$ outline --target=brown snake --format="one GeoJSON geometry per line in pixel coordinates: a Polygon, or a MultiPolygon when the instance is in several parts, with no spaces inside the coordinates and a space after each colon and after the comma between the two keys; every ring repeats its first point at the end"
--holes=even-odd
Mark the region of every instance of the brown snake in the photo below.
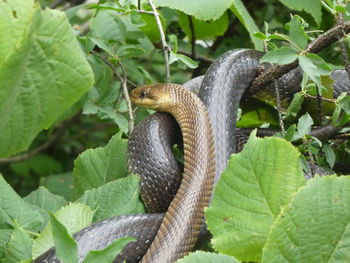
{"type": "MultiPolygon", "coordinates": [[[[178,104],[183,98],[185,105],[167,105],[167,109],[158,108],[159,111],[171,110],[180,123],[181,129],[185,137],[185,176],[181,187],[169,209],[164,205],[156,205],[154,209],[148,207],[148,211],[157,210],[158,214],[144,214],[119,216],[96,223],[74,235],[78,243],[79,255],[79,262],[83,261],[89,250],[95,250],[104,248],[116,238],[127,236],[135,237],[138,241],[128,244],[113,262],[139,262],[152,242],[151,247],[144,257],[142,262],[173,262],[180,258],[192,248],[203,218],[203,207],[207,205],[207,195],[213,179],[206,179],[209,174],[204,171],[209,171],[212,176],[215,162],[216,170],[215,182],[219,179],[221,172],[225,169],[229,156],[234,152],[236,140],[235,127],[237,110],[241,97],[257,74],[261,53],[253,50],[233,50],[224,54],[213,64],[205,75],[199,95],[208,109],[215,137],[215,155],[213,154],[214,146],[211,138],[211,144],[201,142],[204,138],[212,133],[208,125],[208,116],[203,105],[196,96],[174,84],[163,84],[143,86],[132,92],[135,103],[156,108],[153,100],[169,102],[169,96],[174,97],[178,104]],[[189,117],[197,113],[196,108],[206,114],[199,120],[190,120],[189,117]],[[149,88],[162,90],[162,99],[155,97],[156,93],[150,92],[149,88]],[[193,136],[197,131],[201,134],[200,139],[193,136]],[[168,210],[163,222],[164,215],[159,213],[168,210]],[[187,108],[190,110],[187,114],[181,111],[187,108]],[[173,90],[169,95],[165,90],[173,90]],[[186,209],[190,209],[188,213],[183,213],[186,209]],[[204,156],[206,161],[199,161],[204,156]],[[152,244],[157,232],[158,236],[152,244]],[[192,153],[199,153],[197,157],[192,153]]],[[[165,133],[172,136],[177,129],[176,125],[170,126],[171,116],[165,113],[157,113],[138,124],[130,135],[128,149],[128,163],[130,171],[141,176],[141,187],[153,194],[144,203],[148,205],[148,201],[153,201],[160,192],[168,195],[169,204],[176,190],[169,187],[175,185],[179,185],[179,181],[171,182],[166,175],[168,170],[173,170],[172,163],[176,163],[175,159],[169,162],[165,161],[171,153],[171,143],[169,137],[164,138],[165,133]],[[147,171],[151,184],[141,175],[142,171],[147,171]],[[164,181],[156,183],[156,176],[164,181]],[[169,146],[167,151],[159,152],[159,149],[164,149],[169,146]],[[154,191],[150,185],[159,186],[154,191]]],[[[297,91],[302,76],[297,69],[294,73],[286,75],[278,81],[284,98],[291,98],[293,93],[297,91]]],[[[53,248],[38,258],[35,262],[46,263],[60,262],[56,257],[53,248]]]]}
{"type": "Polygon", "coordinates": [[[169,112],[175,117],[182,131],[184,146],[184,157],[185,161],[183,178],[179,189],[166,213],[153,243],[143,258],[141,262],[173,262],[182,257],[192,249],[193,245],[197,238],[204,216],[204,207],[207,206],[212,191],[215,171],[215,161],[214,142],[210,120],[206,108],[200,99],[188,90],[184,89],[181,85],[171,84],[156,84],[143,86],[133,90],[130,95],[131,99],[134,104],[164,112],[169,112]]]}

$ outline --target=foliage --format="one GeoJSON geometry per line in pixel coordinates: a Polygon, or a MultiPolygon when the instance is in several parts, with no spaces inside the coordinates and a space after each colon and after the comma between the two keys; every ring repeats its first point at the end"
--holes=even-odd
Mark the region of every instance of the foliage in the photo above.
{"type": "MultiPolygon", "coordinates": [[[[138,176],[127,176],[126,150],[130,116],[128,103],[123,89],[153,82],[164,82],[166,74],[163,54],[157,50],[161,47],[159,29],[148,1],[141,1],[141,9],[147,12],[139,13],[136,0],[104,0],[88,4],[83,1],[61,1],[61,5],[55,6],[57,0],[13,0],[0,2],[0,25],[2,36],[0,45],[0,172],[0,262],[28,262],[55,244],[58,256],[65,262],[77,262],[77,245],[70,235],[94,222],[118,215],[145,212],[138,191],[138,176]]],[[[301,91],[295,94],[289,106],[282,111],[287,133],[276,138],[259,139],[253,134],[242,152],[232,157],[215,190],[213,202],[206,212],[208,226],[213,235],[211,242],[217,253],[196,251],[178,262],[234,262],[245,261],[268,262],[349,262],[348,236],[350,217],[349,210],[350,177],[343,176],[315,177],[306,183],[302,170],[309,170],[306,161],[313,160],[316,164],[343,174],[349,174],[350,154],[349,139],[350,97],[344,93],[333,99],[331,70],[344,67],[339,47],[333,45],[316,54],[308,52],[309,43],[334,25],[334,20],[341,14],[349,21],[350,4],[342,0],[278,0],[257,0],[253,1],[229,0],[172,1],[166,0],[154,0],[170,53],[171,82],[182,83],[193,76],[204,74],[211,61],[231,48],[253,48],[268,51],[261,61],[284,65],[297,61],[304,72],[301,91]],[[319,139],[312,135],[313,124],[322,125],[329,122],[341,129],[334,139],[319,139]],[[323,101],[319,104],[315,98],[322,95],[323,101]],[[322,117],[318,106],[322,105],[322,117]]],[[[241,127],[279,127],[278,113],[274,102],[254,98],[241,105],[242,114],[238,123],[241,127]]],[[[105,250],[91,252],[84,262],[110,262],[132,238],[115,239],[105,250]]],[[[152,112],[137,108],[134,113],[136,123],[152,112]]],[[[342,41],[349,51],[349,37],[344,37],[342,41]]]]}

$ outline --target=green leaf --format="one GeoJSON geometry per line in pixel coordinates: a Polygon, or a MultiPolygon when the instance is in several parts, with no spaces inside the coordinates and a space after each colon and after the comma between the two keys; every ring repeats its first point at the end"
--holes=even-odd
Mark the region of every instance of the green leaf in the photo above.
{"type": "Polygon", "coordinates": [[[26,259],[31,258],[31,252],[33,241],[33,239],[22,229],[17,225],[15,225],[15,227],[7,244],[6,243],[6,247],[3,259],[2,258],[2,263],[17,263],[21,261],[26,259]]]}
{"type": "Polygon", "coordinates": [[[333,70],[332,67],[327,64],[319,55],[311,53],[306,54],[306,55],[313,63],[318,69],[320,75],[329,75],[331,74],[333,70]]]}
{"type": "Polygon", "coordinates": [[[238,259],[244,261],[260,261],[263,245],[265,244],[270,227],[279,213],[282,206],[288,204],[294,192],[305,183],[304,175],[299,165],[299,153],[296,148],[284,140],[274,137],[261,139],[255,137],[255,132],[253,132],[243,150],[238,154],[232,155],[227,168],[222,175],[215,189],[212,203],[206,211],[208,228],[213,235],[212,243],[217,251],[234,256],[238,259]]]}
{"type": "Polygon", "coordinates": [[[0,259],[4,258],[4,252],[6,248],[6,246],[10,239],[13,232],[13,230],[5,229],[1,229],[1,226],[0,228],[0,259]]]}
{"type": "MultiPolygon", "coordinates": [[[[228,17],[227,13],[224,13],[219,19],[206,21],[196,19],[195,17],[192,17],[192,22],[196,40],[206,39],[214,37],[223,35],[227,29],[228,25],[228,17]]],[[[189,22],[189,16],[182,12],[178,12],[179,22],[180,25],[190,40],[192,39],[192,34],[189,22]]],[[[176,54],[175,50],[174,51],[176,54]]]]}
{"type": "Polygon", "coordinates": [[[218,19],[232,4],[233,0],[219,0],[215,1],[209,0],[194,1],[180,0],[175,1],[171,0],[153,0],[154,4],[157,6],[165,6],[174,9],[179,10],[189,15],[195,16],[197,19],[202,20],[218,19]]]}
{"type": "Polygon", "coordinates": [[[73,174],[74,176],[74,187],[73,198],[76,199],[83,194],[84,191],[99,187],[108,182],[127,176],[126,154],[127,140],[121,138],[122,133],[120,132],[113,136],[105,147],[100,147],[96,149],[90,149],[84,152],[75,160],[74,165],[75,165],[73,174]]]}
{"type": "MultiPolygon", "coordinates": [[[[254,20],[249,13],[245,6],[241,0],[232,0],[232,3],[231,10],[236,16],[244,26],[248,32],[256,50],[258,50],[263,51],[264,49],[263,45],[263,41],[259,40],[254,37],[254,33],[259,32],[259,29],[254,20]]],[[[216,1],[211,1],[214,2],[216,1]]]]}
{"type": "Polygon", "coordinates": [[[113,51],[112,47],[110,47],[108,43],[105,40],[92,37],[88,37],[89,40],[91,41],[101,49],[107,52],[110,56],[114,57],[115,55],[114,51],[113,51]]]}
{"type": "Polygon", "coordinates": [[[192,69],[197,68],[198,66],[197,62],[196,62],[190,58],[184,55],[180,54],[174,54],[178,59],[188,67],[192,69]]]}
{"type": "Polygon", "coordinates": [[[28,148],[32,141],[41,130],[49,127],[92,86],[93,82],[92,72],[76,40],[70,25],[64,13],[56,10],[47,9],[43,10],[32,0],[10,0],[1,3],[0,14],[0,27],[3,28],[0,44],[0,102],[0,135],[0,157],[6,157],[28,148]]]}
{"type": "Polygon", "coordinates": [[[337,103],[333,113],[332,120],[332,124],[334,127],[337,123],[337,121],[340,115],[341,111],[341,106],[338,104],[337,103]]]}
{"type": "Polygon", "coordinates": [[[294,135],[296,132],[296,125],[294,124],[290,126],[287,130],[285,134],[285,139],[288,141],[292,141],[294,137],[294,135]]]}
{"type": "MultiPolygon", "coordinates": [[[[63,207],[59,210],[54,213],[55,217],[67,228],[69,234],[73,234],[90,225],[91,224],[94,212],[87,206],[83,204],[79,203],[74,203],[63,207]]],[[[33,258],[35,258],[42,254],[53,246],[54,246],[54,241],[52,235],[51,227],[51,223],[49,222],[38,238],[35,239],[32,249],[33,258]]]]}
{"type": "Polygon", "coordinates": [[[27,196],[23,198],[26,202],[33,204],[41,208],[51,212],[55,212],[56,211],[67,203],[67,201],[61,196],[55,195],[50,192],[44,187],[41,186],[36,190],[27,196]]]}
{"type": "Polygon", "coordinates": [[[266,35],[261,32],[257,32],[253,34],[253,36],[261,40],[266,40],[267,39],[266,35]]]}
{"type": "Polygon", "coordinates": [[[302,105],[304,101],[304,96],[302,93],[298,92],[299,93],[295,93],[292,101],[287,109],[285,117],[285,119],[291,118],[293,119],[297,117],[297,115],[301,109],[302,105]]]}
{"type": "Polygon", "coordinates": [[[334,151],[330,145],[326,143],[324,143],[323,146],[322,151],[324,152],[326,159],[329,164],[331,168],[333,168],[335,161],[335,155],[334,151]]]}
{"type": "Polygon", "coordinates": [[[13,226],[13,222],[16,221],[20,227],[31,231],[35,231],[40,228],[40,227],[43,222],[43,220],[39,213],[31,208],[31,206],[21,199],[11,187],[4,179],[0,173],[0,226],[2,221],[9,223],[13,226]]]}
{"type": "Polygon", "coordinates": [[[297,51],[291,48],[287,47],[281,47],[281,48],[273,50],[267,53],[260,59],[260,63],[266,62],[270,63],[274,63],[282,65],[291,63],[297,59],[298,58],[297,51]]]}
{"type": "Polygon", "coordinates": [[[350,113],[350,96],[345,96],[347,97],[342,98],[339,102],[340,105],[343,110],[349,115],[350,113]]]}
{"type": "Polygon", "coordinates": [[[301,23],[300,20],[299,16],[295,15],[291,21],[290,23],[290,27],[289,32],[290,40],[296,44],[302,50],[306,48],[308,40],[308,36],[307,36],[301,23]]]}
{"type": "Polygon", "coordinates": [[[106,184],[96,189],[89,190],[84,193],[79,199],[74,202],[78,203],[82,203],[88,205],[95,213],[93,218],[93,222],[103,220],[115,216],[126,214],[135,214],[144,212],[143,205],[139,198],[139,178],[136,176],[128,176],[128,177],[119,179],[112,182],[106,184]]]}
{"type": "Polygon", "coordinates": [[[40,186],[41,185],[47,188],[51,193],[62,196],[66,199],[65,200],[69,201],[72,199],[73,187],[73,177],[72,172],[66,172],[68,173],[57,174],[51,175],[47,177],[41,178],[40,182],[40,186]]]}
{"type": "Polygon", "coordinates": [[[314,81],[319,88],[322,87],[321,82],[320,73],[317,67],[314,65],[312,60],[307,56],[303,55],[299,55],[298,60],[299,60],[299,64],[304,72],[314,81]]]}
{"type": "Polygon", "coordinates": [[[306,186],[301,188],[290,203],[283,209],[271,228],[267,242],[264,248],[262,262],[350,262],[350,177],[325,176],[321,178],[317,176],[313,179],[309,180],[306,186]]]}
{"type": "Polygon", "coordinates": [[[193,253],[192,253],[177,261],[177,263],[218,263],[216,262],[225,263],[240,263],[240,261],[239,261],[233,257],[225,255],[207,252],[201,251],[197,251],[193,253]]]}
{"type": "Polygon", "coordinates": [[[96,251],[90,251],[87,255],[83,263],[97,263],[95,262],[104,263],[109,263],[113,261],[114,259],[128,243],[129,243],[136,240],[135,238],[129,237],[125,237],[123,238],[119,238],[115,240],[108,246],[102,250],[96,251]]]}
{"type": "Polygon", "coordinates": [[[307,113],[305,114],[299,118],[297,128],[298,126],[298,132],[300,136],[304,136],[305,134],[309,134],[309,133],[313,124],[314,123],[312,117],[307,113]]]}
{"type": "Polygon", "coordinates": [[[312,15],[312,16],[315,20],[317,24],[320,24],[322,20],[321,3],[321,1],[309,0],[280,0],[280,2],[281,2],[288,7],[293,10],[300,11],[304,10],[306,12],[312,15]]]}
{"type": "Polygon", "coordinates": [[[50,218],[50,223],[54,240],[56,253],[57,258],[66,263],[78,263],[78,248],[77,244],[74,239],[70,236],[67,230],[63,224],[61,224],[51,212],[49,212],[50,218]]]}

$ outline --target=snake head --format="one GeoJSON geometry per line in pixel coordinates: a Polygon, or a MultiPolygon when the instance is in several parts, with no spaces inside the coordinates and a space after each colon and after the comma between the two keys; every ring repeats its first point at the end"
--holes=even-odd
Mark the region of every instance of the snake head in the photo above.
{"type": "Polygon", "coordinates": [[[147,85],[141,86],[132,90],[130,94],[130,99],[135,105],[160,111],[168,111],[169,104],[171,104],[173,100],[171,100],[169,92],[169,85],[178,86],[175,84],[151,84],[147,85]]]}

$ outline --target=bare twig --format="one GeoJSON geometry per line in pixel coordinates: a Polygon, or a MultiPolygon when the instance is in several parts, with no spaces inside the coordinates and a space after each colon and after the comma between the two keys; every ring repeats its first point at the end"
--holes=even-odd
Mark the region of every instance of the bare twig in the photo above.
{"type": "Polygon", "coordinates": [[[153,0],[148,0],[149,3],[154,13],[154,14],[158,28],[160,33],[162,45],[162,49],[164,54],[165,64],[166,69],[167,83],[170,83],[170,70],[169,61],[168,52],[170,49],[166,42],[165,36],[159,16],[159,15],[152,1],[153,0]]]}
{"type": "MultiPolygon", "coordinates": [[[[350,33],[350,21],[346,21],[342,26],[339,25],[334,27],[326,32],[317,37],[314,41],[310,42],[306,50],[305,49],[305,54],[310,53],[316,53],[320,52],[320,51],[338,40],[339,33],[343,31],[346,33],[350,33]]],[[[257,91],[260,87],[265,86],[273,80],[277,79],[286,73],[298,66],[297,60],[287,65],[274,65],[258,76],[253,82],[250,88],[251,92],[257,91]]]]}
{"type": "Polygon", "coordinates": [[[316,88],[317,95],[316,95],[318,107],[319,116],[317,117],[319,117],[319,121],[322,122],[323,118],[323,114],[322,99],[320,92],[319,94],[319,90],[320,89],[316,88]]]}
{"type": "Polygon", "coordinates": [[[308,153],[310,160],[311,176],[314,177],[316,173],[316,168],[313,155],[310,149],[309,142],[307,139],[305,142],[308,152],[308,153]]]}
{"type": "Polygon", "coordinates": [[[282,109],[281,105],[279,89],[278,88],[278,84],[277,80],[274,80],[273,82],[274,84],[276,96],[277,107],[279,122],[281,130],[283,137],[285,137],[285,129],[282,117],[282,109]]]}
{"type": "Polygon", "coordinates": [[[155,13],[151,11],[147,11],[139,9],[139,10],[136,11],[141,14],[146,14],[155,15],[155,13]]]}
{"type": "Polygon", "coordinates": [[[190,29],[191,31],[191,45],[192,51],[191,58],[195,60],[196,59],[195,46],[196,39],[194,27],[193,23],[192,18],[189,14],[188,16],[190,29]]]}
{"type": "Polygon", "coordinates": [[[319,97],[319,98],[316,96],[311,95],[306,93],[302,94],[306,97],[318,100],[318,99],[329,102],[334,103],[336,102],[336,99],[331,99],[320,96],[319,97]]]}
{"type": "MultiPolygon", "coordinates": [[[[350,66],[348,54],[347,48],[343,40],[343,37],[347,36],[343,30],[340,35],[339,33],[339,42],[341,49],[344,62],[346,73],[347,71],[348,78],[350,82],[350,66]]],[[[337,16],[337,24],[341,26],[343,26],[344,22],[344,18],[342,13],[340,11],[337,16]]]]}
{"type": "Polygon", "coordinates": [[[123,64],[119,61],[118,63],[121,68],[123,72],[122,84],[125,100],[126,98],[128,108],[129,116],[129,131],[131,132],[134,128],[134,120],[132,108],[131,101],[128,93],[127,84],[127,75],[126,70],[123,64]]]}
{"type": "Polygon", "coordinates": [[[110,66],[113,71],[115,76],[121,81],[124,95],[125,100],[126,99],[129,115],[129,132],[131,132],[133,130],[134,126],[134,119],[132,109],[131,101],[128,93],[127,86],[127,76],[125,68],[121,62],[118,62],[118,63],[121,68],[123,72],[123,77],[120,75],[117,69],[106,57],[99,53],[93,51],[94,54],[97,54],[98,57],[103,60],[106,64],[110,66]]]}
{"type": "MultiPolygon", "coordinates": [[[[196,60],[207,63],[211,63],[210,64],[214,62],[216,60],[208,57],[197,55],[196,56],[196,60]]],[[[183,50],[178,50],[177,53],[185,55],[189,57],[193,56],[192,55],[191,53],[183,50]]],[[[160,48],[160,44],[154,43],[154,46],[158,48],[160,48]]]]}

